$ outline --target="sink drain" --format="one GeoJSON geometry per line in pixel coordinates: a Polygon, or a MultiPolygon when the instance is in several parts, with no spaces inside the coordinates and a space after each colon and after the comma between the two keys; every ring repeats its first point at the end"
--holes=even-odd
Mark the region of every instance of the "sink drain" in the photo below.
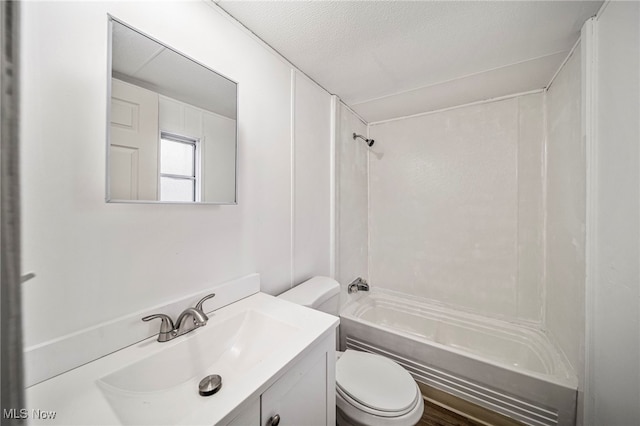
{"type": "Polygon", "coordinates": [[[222,386],[222,380],[221,376],[217,375],[210,375],[205,377],[200,381],[199,386],[199,394],[202,396],[210,396],[214,394],[220,390],[222,386]]]}

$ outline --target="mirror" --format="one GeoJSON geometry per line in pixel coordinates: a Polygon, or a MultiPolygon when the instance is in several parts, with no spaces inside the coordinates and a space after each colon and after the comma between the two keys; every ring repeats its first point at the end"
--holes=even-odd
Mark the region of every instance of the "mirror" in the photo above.
{"type": "Polygon", "coordinates": [[[236,204],[237,200],[236,182],[237,160],[237,83],[200,64],[169,47],[110,17],[110,67],[108,136],[107,147],[107,202],[184,203],[236,204]]]}

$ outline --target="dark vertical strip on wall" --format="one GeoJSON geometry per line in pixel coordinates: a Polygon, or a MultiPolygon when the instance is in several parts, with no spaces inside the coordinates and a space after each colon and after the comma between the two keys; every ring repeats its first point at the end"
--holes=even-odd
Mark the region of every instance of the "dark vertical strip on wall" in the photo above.
{"type": "Polygon", "coordinates": [[[0,44],[1,55],[0,62],[1,125],[0,140],[0,234],[1,246],[0,269],[0,319],[2,324],[0,333],[1,349],[1,391],[0,395],[2,407],[1,425],[22,424],[21,411],[24,407],[21,313],[20,240],[19,129],[19,13],[20,2],[16,1],[0,1],[0,44]]]}

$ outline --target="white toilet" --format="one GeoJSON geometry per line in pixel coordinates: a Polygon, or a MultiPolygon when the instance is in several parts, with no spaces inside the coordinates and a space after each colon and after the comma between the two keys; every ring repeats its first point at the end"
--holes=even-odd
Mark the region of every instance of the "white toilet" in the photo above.
{"type": "MultiPolygon", "coordinates": [[[[422,416],[424,405],[419,388],[408,372],[395,362],[382,356],[348,349],[345,353],[337,352],[336,370],[337,425],[388,426],[404,426],[415,425],[422,416]]],[[[340,286],[336,281],[325,277],[315,277],[278,296],[285,300],[338,316],[340,286]]]]}

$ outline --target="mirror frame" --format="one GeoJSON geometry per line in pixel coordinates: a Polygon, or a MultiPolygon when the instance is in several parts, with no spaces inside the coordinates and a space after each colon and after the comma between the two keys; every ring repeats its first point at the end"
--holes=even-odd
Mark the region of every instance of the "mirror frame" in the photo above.
{"type": "Polygon", "coordinates": [[[239,149],[239,99],[238,95],[239,89],[239,83],[234,80],[172,47],[141,31],[120,19],[110,14],[107,14],[107,71],[106,126],[106,148],[105,153],[106,159],[105,163],[106,167],[105,172],[105,202],[108,204],[150,204],[169,205],[173,204],[182,205],[238,205],[238,181],[239,149]],[[209,201],[190,202],[182,201],[138,200],[127,200],[111,199],[110,194],[110,175],[111,109],[112,79],[112,66],[113,46],[112,39],[114,22],[126,27],[131,30],[161,45],[175,53],[229,81],[236,85],[236,108],[235,131],[234,194],[234,200],[229,202],[209,201]]]}

